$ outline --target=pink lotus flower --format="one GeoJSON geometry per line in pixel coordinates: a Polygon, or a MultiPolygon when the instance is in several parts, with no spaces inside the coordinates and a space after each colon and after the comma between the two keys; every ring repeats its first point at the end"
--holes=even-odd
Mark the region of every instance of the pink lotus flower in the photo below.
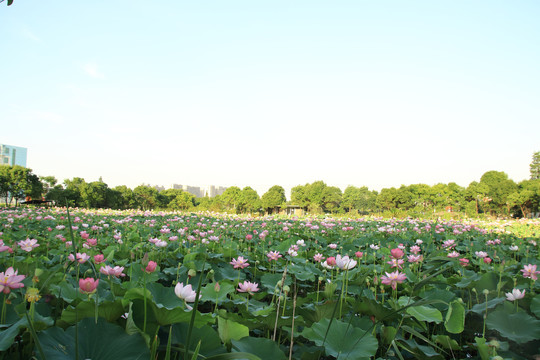
{"type": "Polygon", "coordinates": [[[104,262],[104,255],[102,254],[97,254],[99,255],[94,255],[94,262],[95,264],[99,264],[104,262]]]}
{"type": "Polygon", "coordinates": [[[18,244],[23,251],[29,252],[33,250],[35,248],[41,245],[37,244],[38,240],[34,239],[27,239],[19,242],[18,243],[18,244]]]}
{"type": "Polygon", "coordinates": [[[443,247],[447,249],[450,249],[456,246],[458,244],[456,244],[454,239],[449,239],[451,240],[445,240],[443,243],[443,247]]]}
{"type": "Polygon", "coordinates": [[[401,259],[404,255],[404,251],[398,248],[395,248],[391,250],[391,256],[395,259],[401,259]]]}
{"type": "Polygon", "coordinates": [[[240,283],[238,284],[239,288],[236,290],[239,292],[246,292],[250,294],[251,295],[253,295],[253,293],[259,291],[258,284],[259,283],[254,283],[247,281],[242,282],[244,283],[240,283]]]}
{"type": "Polygon", "coordinates": [[[83,279],[79,279],[79,289],[81,293],[90,294],[94,293],[95,292],[97,288],[99,283],[99,279],[96,280],[92,278],[87,278],[83,279]]]}
{"type": "Polygon", "coordinates": [[[17,275],[19,270],[14,270],[13,267],[9,267],[5,272],[0,272],[0,292],[4,292],[6,294],[10,293],[11,289],[15,289],[24,287],[24,285],[21,281],[27,276],[23,275],[17,275]]]}
{"type": "Polygon", "coordinates": [[[335,266],[336,264],[336,258],[334,257],[328,257],[326,261],[326,263],[330,266],[335,266]]]}
{"type": "Polygon", "coordinates": [[[486,258],[483,258],[483,262],[487,264],[490,264],[492,261],[492,259],[488,257],[484,257],[486,258]]]}
{"type": "Polygon", "coordinates": [[[107,265],[105,266],[100,268],[100,272],[105,275],[113,276],[118,278],[119,277],[123,277],[126,275],[124,274],[123,273],[124,267],[116,266],[113,269],[111,266],[107,265]]]}
{"type": "Polygon", "coordinates": [[[404,260],[402,259],[398,259],[392,258],[391,260],[387,262],[387,263],[391,265],[392,268],[396,267],[400,269],[403,267],[401,266],[404,262],[404,260]]]}
{"type": "Polygon", "coordinates": [[[234,257],[230,263],[235,269],[239,269],[239,268],[243,269],[249,266],[249,264],[247,261],[247,259],[245,259],[241,256],[239,256],[236,260],[234,257]]]}
{"type": "Polygon", "coordinates": [[[409,255],[407,256],[408,262],[413,263],[417,263],[422,261],[423,257],[422,255],[409,255]]]}
{"type": "Polygon", "coordinates": [[[271,251],[267,254],[268,260],[269,261],[277,261],[282,255],[277,251],[271,251]]]}
{"type": "Polygon", "coordinates": [[[397,287],[397,283],[402,283],[405,279],[406,281],[406,276],[404,273],[400,273],[397,269],[395,272],[390,273],[386,272],[386,275],[382,275],[381,278],[381,282],[386,285],[390,285],[394,291],[397,287]]]}
{"type": "Polygon", "coordinates": [[[463,267],[465,267],[469,265],[469,260],[465,258],[460,258],[459,261],[460,261],[460,265],[463,267]]]}
{"type": "Polygon", "coordinates": [[[87,245],[93,247],[97,245],[97,239],[93,238],[89,238],[91,239],[87,239],[86,243],[89,244],[87,245]]]}
{"type": "Polygon", "coordinates": [[[513,288],[512,292],[510,292],[505,294],[507,299],[507,300],[512,301],[519,300],[517,299],[521,299],[525,296],[525,292],[527,291],[523,290],[522,292],[518,289],[513,288]]]}
{"type": "Polygon", "coordinates": [[[319,262],[323,260],[324,258],[322,254],[318,253],[316,253],[313,257],[313,258],[315,262],[319,262]]]}
{"type": "Polygon", "coordinates": [[[449,253],[448,252],[447,257],[451,258],[455,258],[460,256],[459,252],[455,251],[453,251],[449,253]]]}
{"type": "Polygon", "coordinates": [[[362,258],[363,254],[364,253],[360,251],[356,251],[358,252],[355,252],[355,257],[359,259],[362,258]]]}
{"type": "Polygon", "coordinates": [[[144,271],[147,273],[151,273],[154,272],[157,266],[157,263],[153,261],[149,261],[144,271]]]}
{"type": "Polygon", "coordinates": [[[540,275],[540,271],[537,271],[537,265],[535,265],[529,264],[524,266],[524,269],[520,270],[523,274],[523,277],[526,278],[530,278],[533,280],[537,280],[538,276],[539,273],[540,275]]]}
{"type": "MultiPolygon", "coordinates": [[[[76,256],[77,262],[81,263],[81,264],[86,262],[90,257],[90,256],[85,253],[76,253],[76,256]]],[[[73,262],[75,261],[75,257],[70,253],[68,257],[69,260],[73,262]]]]}
{"type": "Polygon", "coordinates": [[[4,244],[3,240],[0,239],[0,252],[9,251],[11,248],[8,246],[4,244]]]}
{"type": "Polygon", "coordinates": [[[421,248],[419,246],[415,245],[410,247],[410,251],[414,254],[418,254],[421,250],[421,248]]]}

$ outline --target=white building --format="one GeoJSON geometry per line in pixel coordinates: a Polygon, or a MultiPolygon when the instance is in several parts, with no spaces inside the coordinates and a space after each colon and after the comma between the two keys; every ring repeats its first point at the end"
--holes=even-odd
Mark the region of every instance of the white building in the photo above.
{"type": "Polygon", "coordinates": [[[10,145],[0,144],[0,165],[12,165],[10,166],[18,165],[26,167],[27,161],[27,149],[25,148],[10,145]]]}
{"type": "Polygon", "coordinates": [[[170,187],[173,189],[180,189],[189,193],[197,197],[206,197],[204,196],[213,197],[223,194],[226,189],[226,187],[211,185],[203,187],[184,185],[178,184],[174,184],[170,187]]]}

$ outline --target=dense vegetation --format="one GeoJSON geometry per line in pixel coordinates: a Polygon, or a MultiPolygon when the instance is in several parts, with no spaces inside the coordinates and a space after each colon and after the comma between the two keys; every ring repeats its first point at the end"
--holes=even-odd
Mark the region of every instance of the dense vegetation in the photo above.
{"type": "Polygon", "coordinates": [[[328,217],[297,219],[267,217],[252,219],[232,215],[98,210],[67,213],[66,209],[8,208],[0,210],[0,290],[3,302],[0,317],[0,359],[96,359],[105,360],[168,359],[216,360],[239,359],[267,360],[386,359],[532,359],[540,344],[540,302],[538,274],[540,223],[532,220],[481,222],[363,219],[335,219],[328,217]]]}
{"type": "Polygon", "coordinates": [[[0,166],[0,198],[17,201],[25,196],[29,196],[34,199],[44,198],[65,206],[65,200],[71,207],[151,210],[153,209],[207,211],[256,214],[275,213],[289,205],[299,206],[310,213],[355,214],[379,214],[402,217],[406,216],[421,217],[439,216],[445,212],[460,213],[472,217],[484,214],[501,217],[527,217],[540,211],[540,152],[534,154],[530,169],[531,174],[530,179],[516,183],[503,172],[497,171],[487,171],[478,181],[474,181],[465,188],[454,183],[430,185],[422,184],[403,185],[398,188],[384,188],[379,192],[364,187],[348,186],[343,192],[337,187],[328,185],[321,181],[295,186],[291,192],[291,199],[287,201],[283,187],[276,185],[270,188],[262,197],[251,187],[239,188],[235,186],[229,187],[221,196],[196,198],[183,190],[171,189],[160,191],[153,186],[141,185],[132,189],[122,185],[112,188],[102,181],[87,182],[81,178],[66,179],[63,184],[58,184],[54,177],[37,177],[31,170],[17,166],[0,166]]]}

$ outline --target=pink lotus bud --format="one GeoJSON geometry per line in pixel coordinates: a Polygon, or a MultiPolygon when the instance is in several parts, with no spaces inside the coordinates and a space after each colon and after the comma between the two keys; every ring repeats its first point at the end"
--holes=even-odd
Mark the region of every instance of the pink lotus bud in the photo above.
{"type": "Polygon", "coordinates": [[[355,257],[358,258],[362,258],[363,254],[363,252],[358,251],[356,252],[355,253],[355,257]]]}
{"type": "Polygon", "coordinates": [[[398,248],[395,248],[391,250],[391,256],[396,259],[399,259],[403,257],[404,255],[404,251],[398,248]]]}
{"type": "Polygon", "coordinates": [[[153,261],[149,261],[145,269],[145,272],[150,273],[154,272],[157,266],[157,263],[153,261]]]}

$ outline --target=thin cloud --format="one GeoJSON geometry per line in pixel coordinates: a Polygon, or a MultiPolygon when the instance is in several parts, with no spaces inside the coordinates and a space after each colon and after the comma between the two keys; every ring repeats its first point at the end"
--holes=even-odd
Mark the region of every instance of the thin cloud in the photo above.
{"type": "Polygon", "coordinates": [[[102,79],[105,78],[104,74],[99,71],[97,65],[93,63],[88,63],[83,66],[83,70],[90,76],[94,78],[98,78],[102,79]]]}
{"type": "Polygon", "coordinates": [[[43,42],[42,41],[36,34],[31,31],[28,27],[24,26],[22,30],[22,35],[27,38],[39,43],[43,42]]]}

